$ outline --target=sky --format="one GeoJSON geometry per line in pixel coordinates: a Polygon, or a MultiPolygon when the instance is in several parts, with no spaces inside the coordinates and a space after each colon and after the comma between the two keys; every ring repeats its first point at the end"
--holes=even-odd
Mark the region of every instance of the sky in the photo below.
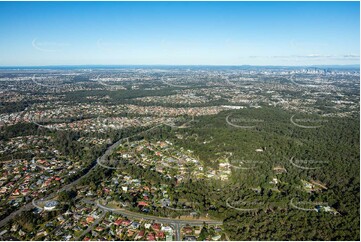
{"type": "Polygon", "coordinates": [[[81,65],[293,65],[347,65],[360,63],[360,2],[0,2],[0,66],[81,65]]]}

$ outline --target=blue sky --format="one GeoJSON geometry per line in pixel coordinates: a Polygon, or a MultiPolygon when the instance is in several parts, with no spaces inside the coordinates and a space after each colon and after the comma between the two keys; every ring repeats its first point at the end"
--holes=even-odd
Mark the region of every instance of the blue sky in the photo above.
{"type": "Polygon", "coordinates": [[[300,65],[359,64],[360,40],[360,9],[359,2],[0,2],[0,65],[75,65],[98,64],[122,64],[215,65],[300,65]]]}

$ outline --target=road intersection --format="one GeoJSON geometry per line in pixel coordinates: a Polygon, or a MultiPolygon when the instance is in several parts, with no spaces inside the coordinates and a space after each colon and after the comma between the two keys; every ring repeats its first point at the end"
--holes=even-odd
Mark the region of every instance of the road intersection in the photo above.
{"type": "MultiPolygon", "coordinates": [[[[181,240],[181,235],[180,233],[181,229],[184,225],[201,226],[205,223],[211,225],[221,225],[224,223],[221,221],[210,220],[172,219],[174,218],[161,217],[133,212],[129,211],[125,209],[114,209],[101,205],[98,201],[95,203],[103,212],[99,219],[95,223],[80,235],[77,239],[79,239],[91,230],[96,224],[100,222],[105,215],[105,211],[112,212],[130,218],[142,220],[151,220],[156,222],[169,224],[175,231],[175,238],[177,241],[181,240]]],[[[92,172],[98,165],[104,167],[104,165],[100,162],[107,159],[107,158],[112,152],[116,148],[123,142],[142,133],[147,132],[162,125],[157,125],[151,128],[140,132],[136,134],[119,140],[109,147],[104,153],[104,154],[91,163],[90,168],[85,174],[69,184],[66,185],[57,191],[56,191],[41,199],[46,201],[52,199],[60,192],[65,191],[70,189],[76,185],[86,176],[92,172]]],[[[6,217],[0,221],[0,227],[2,227],[22,212],[29,210],[35,207],[38,207],[35,199],[23,206],[6,217]]],[[[91,201],[87,200],[85,202],[91,203],[91,201]]]]}

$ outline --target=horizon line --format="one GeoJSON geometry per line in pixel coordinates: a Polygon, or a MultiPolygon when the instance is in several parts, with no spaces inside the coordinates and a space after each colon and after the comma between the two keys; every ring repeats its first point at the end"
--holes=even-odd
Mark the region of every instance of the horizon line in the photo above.
{"type": "Polygon", "coordinates": [[[110,66],[114,67],[121,66],[213,66],[218,67],[216,66],[231,67],[243,67],[247,66],[252,67],[325,67],[329,66],[350,67],[360,67],[361,65],[360,63],[356,64],[324,64],[302,65],[263,65],[241,64],[237,64],[233,65],[229,64],[65,64],[43,65],[0,65],[0,68],[29,67],[65,67],[88,66],[110,66]]]}

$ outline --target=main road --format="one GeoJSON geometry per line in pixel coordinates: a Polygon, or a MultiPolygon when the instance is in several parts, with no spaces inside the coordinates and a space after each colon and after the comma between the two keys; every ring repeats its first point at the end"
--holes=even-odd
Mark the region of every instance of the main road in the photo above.
{"type": "MultiPolygon", "coordinates": [[[[104,154],[99,157],[99,158],[92,162],[90,168],[85,174],[74,181],[64,186],[58,190],[50,194],[42,199],[47,200],[54,198],[58,193],[63,191],[68,190],[76,185],[93,170],[97,167],[99,159],[100,160],[104,160],[115,148],[119,146],[120,143],[129,138],[134,137],[142,133],[147,132],[156,128],[164,124],[160,124],[146,130],[139,132],[138,133],[125,138],[123,138],[119,140],[109,147],[107,149],[104,154]]],[[[7,224],[7,223],[21,213],[21,212],[30,210],[30,209],[34,208],[34,206],[33,201],[31,201],[10,214],[6,217],[0,221],[0,228],[7,224]]]]}
{"type": "MultiPolygon", "coordinates": [[[[102,205],[97,201],[96,205],[104,211],[108,211],[125,216],[129,218],[138,219],[153,220],[160,223],[164,223],[169,224],[174,228],[175,232],[175,236],[177,241],[181,240],[180,231],[182,226],[187,224],[195,226],[200,226],[204,223],[212,225],[221,225],[224,223],[222,221],[208,220],[198,220],[176,219],[143,214],[138,213],[129,211],[124,209],[113,209],[102,205]]],[[[101,161],[106,160],[109,155],[124,141],[136,136],[142,133],[147,132],[156,128],[164,124],[160,124],[138,133],[125,138],[120,139],[109,147],[104,153],[104,154],[92,162],[90,169],[82,176],[78,178],[78,179],[63,187],[57,191],[50,194],[45,198],[43,200],[51,199],[56,196],[59,192],[63,191],[68,190],[73,187],[81,181],[81,179],[88,175],[93,170],[98,166],[102,166],[101,161]]],[[[0,221],[0,228],[6,224],[17,215],[24,211],[32,209],[37,202],[33,200],[12,213],[5,218],[0,221]]],[[[90,231],[89,229],[83,233],[77,238],[80,238],[88,232],[90,231]]],[[[105,213],[104,212],[100,218],[104,217],[105,213]]]]}
{"type": "MultiPolygon", "coordinates": [[[[93,161],[90,167],[90,168],[85,174],[74,181],[64,186],[55,192],[54,192],[50,194],[46,197],[43,199],[46,200],[51,199],[57,195],[57,193],[67,190],[68,190],[76,185],[93,170],[98,166],[102,166],[101,161],[104,161],[113,151],[116,148],[124,141],[143,133],[150,131],[156,128],[166,124],[161,123],[146,130],[139,132],[135,134],[119,140],[109,147],[107,149],[100,157],[93,161]]],[[[24,211],[30,210],[30,209],[34,208],[33,201],[31,201],[15,211],[10,214],[6,217],[0,221],[0,228],[4,226],[6,224],[12,219],[19,214],[24,211]]]]}
{"type": "Polygon", "coordinates": [[[107,207],[101,204],[97,200],[96,205],[103,210],[118,214],[129,218],[141,220],[141,219],[148,220],[153,220],[157,222],[162,223],[170,224],[175,230],[176,241],[180,241],[181,240],[180,235],[180,231],[182,226],[187,225],[197,226],[201,226],[205,223],[211,225],[222,225],[223,223],[222,221],[212,220],[208,220],[200,219],[196,220],[186,219],[177,219],[165,217],[161,217],[152,215],[143,214],[135,212],[130,211],[125,209],[115,209],[107,207]]]}

